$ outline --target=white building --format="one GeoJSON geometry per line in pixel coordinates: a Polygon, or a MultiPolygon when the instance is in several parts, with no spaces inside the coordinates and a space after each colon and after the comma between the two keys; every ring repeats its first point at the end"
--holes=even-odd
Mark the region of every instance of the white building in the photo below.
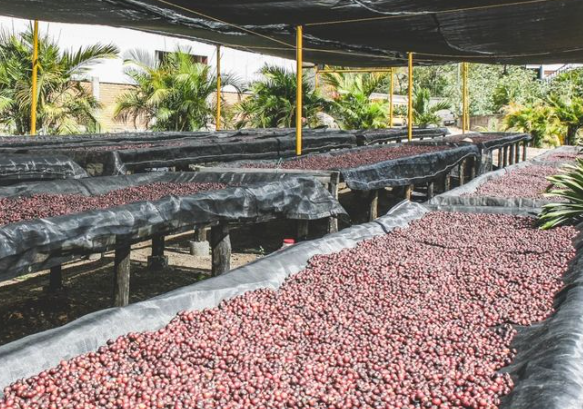
{"type": "MultiPolygon", "coordinates": [[[[117,96],[126,90],[131,83],[130,79],[124,74],[124,57],[129,51],[137,49],[146,51],[155,56],[159,53],[171,52],[179,48],[184,50],[189,49],[191,53],[197,56],[200,61],[208,64],[212,67],[216,66],[216,47],[199,42],[130,30],[103,26],[94,26],[41,22],[39,26],[41,35],[48,35],[57,41],[62,49],[77,49],[81,47],[98,43],[116,45],[120,50],[120,59],[105,60],[91,69],[84,80],[91,82],[95,96],[99,98],[106,108],[100,117],[107,130],[114,131],[128,130],[128,126],[111,121],[111,115],[117,96]]],[[[244,83],[249,83],[258,77],[258,71],[266,64],[286,67],[293,70],[296,62],[279,58],[244,52],[222,47],[221,52],[221,68],[223,73],[233,74],[244,83]]],[[[5,17],[0,17],[0,29],[4,32],[14,32],[18,33],[26,31],[33,22],[30,21],[5,17]]]]}

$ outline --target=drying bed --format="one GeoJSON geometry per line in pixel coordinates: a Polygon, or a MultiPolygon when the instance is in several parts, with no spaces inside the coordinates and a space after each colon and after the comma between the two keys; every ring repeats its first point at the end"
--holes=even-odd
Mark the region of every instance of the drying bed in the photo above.
{"type": "Polygon", "coordinates": [[[489,207],[502,209],[506,212],[523,213],[538,213],[543,205],[549,203],[550,199],[544,197],[544,193],[551,185],[546,178],[561,172],[561,165],[571,162],[567,160],[573,155],[572,148],[559,148],[527,162],[523,162],[497,171],[487,173],[478,177],[465,185],[437,196],[429,201],[430,205],[440,207],[454,206],[459,207],[489,207]]]}
{"type": "MultiPolygon", "coordinates": [[[[415,221],[425,212],[408,204],[393,214],[400,220],[381,221],[390,232],[360,243],[357,247],[314,257],[305,268],[287,264],[296,272],[278,290],[252,289],[266,285],[265,281],[257,281],[240,295],[210,309],[182,312],[154,332],[130,332],[89,353],[62,362],[25,381],[19,381],[5,389],[1,409],[80,406],[133,408],[168,407],[288,407],[336,408],[369,407],[475,409],[504,407],[503,399],[531,373],[527,370],[513,372],[513,378],[502,372],[517,356],[512,343],[515,333],[514,325],[527,326],[546,319],[553,313],[553,296],[561,287],[561,279],[575,253],[572,241],[577,231],[569,226],[551,231],[536,230],[532,219],[513,216],[433,212],[415,221]]],[[[55,332],[57,339],[34,335],[24,349],[32,348],[37,340],[42,350],[69,331],[68,341],[73,342],[90,319],[55,332]]],[[[221,293],[226,283],[241,286],[243,275],[234,273],[206,284],[207,291],[221,293]]],[[[181,299],[178,293],[164,304],[164,299],[132,306],[134,314],[147,306],[172,310],[181,299]]],[[[270,264],[276,274],[290,250],[240,271],[261,270],[260,264],[270,264]]],[[[17,344],[0,348],[0,355],[9,362],[25,353],[17,344]]],[[[348,240],[340,234],[318,243],[321,247],[334,248],[334,243],[348,240]]],[[[106,320],[103,315],[92,318],[98,335],[100,321],[121,325],[119,321],[106,320]]],[[[352,235],[367,238],[366,226],[353,230],[352,235]]],[[[30,356],[20,361],[21,366],[39,365],[30,356]]],[[[256,273],[247,276],[249,280],[260,280],[256,273]]],[[[368,226],[378,234],[384,228],[368,226]]],[[[558,395],[563,404],[570,398],[558,395]]],[[[539,407],[518,405],[513,408],[539,407]]]]}
{"type": "Polygon", "coordinates": [[[14,222],[0,226],[0,281],[33,271],[50,268],[85,255],[115,249],[121,238],[125,244],[143,242],[153,237],[176,233],[199,226],[207,226],[219,223],[252,223],[281,218],[301,220],[313,220],[344,215],[344,211],[321,183],[311,179],[295,178],[282,175],[215,173],[185,173],[175,172],[112,177],[103,177],[22,184],[0,189],[0,201],[8,207],[1,212],[3,222],[14,222]],[[54,197],[56,191],[62,196],[54,197]]]}
{"type": "Polygon", "coordinates": [[[154,201],[170,196],[189,196],[204,192],[227,188],[227,185],[216,183],[151,183],[153,184],[127,187],[96,196],[88,196],[77,194],[43,194],[27,196],[0,198],[0,226],[23,221],[80,213],[100,209],[106,209],[142,201],[154,201]]]}
{"type": "Polygon", "coordinates": [[[291,169],[314,170],[338,170],[349,188],[355,190],[369,191],[392,186],[404,186],[427,183],[447,174],[454,168],[468,158],[476,158],[479,153],[477,148],[472,145],[456,146],[446,146],[420,145],[412,144],[395,144],[388,146],[370,146],[346,150],[341,150],[320,154],[312,154],[297,158],[275,161],[244,161],[224,164],[221,166],[243,168],[267,168],[287,170],[291,169]]]}
{"type": "Polygon", "coordinates": [[[490,151],[502,148],[522,142],[529,142],[532,138],[531,136],[525,133],[496,133],[472,133],[465,135],[456,135],[445,138],[444,141],[449,142],[458,143],[467,142],[476,144],[480,149],[490,151]]]}
{"type": "MultiPolygon", "coordinates": [[[[408,128],[388,128],[390,129],[366,130],[357,132],[357,138],[359,146],[392,142],[400,143],[408,138],[408,128]]],[[[446,128],[414,128],[413,131],[412,139],[417,140],[425,140],[445,137],[449,134],[449,130],[446,128]]]]}

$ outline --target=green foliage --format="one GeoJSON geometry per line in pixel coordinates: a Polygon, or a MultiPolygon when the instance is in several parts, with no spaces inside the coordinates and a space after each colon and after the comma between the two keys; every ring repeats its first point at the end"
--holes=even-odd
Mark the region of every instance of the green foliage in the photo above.
{"type": "Polygon", "coordinates": [[[372,101],[371,96],[379,87],[383,82],[387,76],[386,74],[366,74],[328,73],[322,76],[323,82],[334,90],[333,96],[330,100],[330,113],[336,120],[342,129],[373,129],[386,128],[388,125],[388,103],[385,101],[372,101]]]}
{"type": "MultiPolygon", "coordinates": [[[[215,121],[216,101],[212,98],[216,91],[217,78],[211,71],[209,66],[195,62],[188,50],[178,50],[168,54],[162,62],[153,60],[150,55],[140,51],[132,51],[130,58],[126,60],[126,73],[135,83],[134,88],[118,97],[115,113],[115,118],[122,121],[133,120],[135,125],[138,121],[145,121],[151,129],[158,131],[196,131],[207,127],[215,121]]],[[[222,83],[223,87],[230,85],[238,87],[238,81],[229,75],[222,75],[222,83]]]]}
{"type": "Polygon", "coordinates": [[[556,96],[552,96],[548,98],[548,103],[552,110],[555,117],[566,129],[566,139],[565,143],[569,145],[575,145],[576,143],[577,132],[583,127],[583,99],[579,97],[563,98],[556,96]]]}
{"type": "MultiPolygon", "coordinates": [[[[236,108],[240,118],[237,127],[269,128],[294,126],[296,121],[296,104],[297,82],[295,73],[280,67],[266,65],[261,69],[262,79],[252,83],[246,91],[250,92],[251,96],[243,100],[236,108]]],[[[303,110],[302,117],[306,119],[307,123],[312,126],[317,124],[317,114],[326,106],[326,102],[314,89],[311,83],[304,76],[303,81],[303,110]]]]}
{"type": "Polygon", "coordinates": [[[421,128],[425,128],[431,125],[439,126],[441,123],[441,119],[437,112],[442,110],[446,110],[450,108],[450,104],[447,102],[442,102],[434,104],[431,104],[431,94],[429,89],[423,88],[418,88],[414,90],[413,107],[413,123],[421,128]]]}
{"type": "Polygon", "coordinates": [[[569,99],[574,97],[583,98],[583,68],[578,68],[560,74],[555,78],[552,81],[550,85],[549,93],[553,95],[559,95],[565,98],[569,99]]]}
{"type": "MultiPolygon", "coordinates": [[[[62,51],[55,41],[45,35],[39,38],[39,55],[37,129],[43,134],[70,134],[94,130],[100,127],[94,114],[101,106],[88,90],[77,80],[88,72],[89,68],[103,59],[116,58],[119,51],[115,46],[98,44],[76,50],[62,51]]],[[[23,135],[30,133],[31,125],[30,121],[32,100],[32,73],[33,31],[31,26],[24,34],[4,33],[0,34],[0,122],[4,132],[23,135]]]]}
{"type": "Polygon", "coordinates": [[[552,108],[545,104],[540,103],[535,105],[525,106],[510,104],[506,109],[506,115],[504,119],[504,124],[507,130],[519,132],[530,133],[533,138],[533,146],[539,148],[547,146],[557,146],[561,144],[562,140],[561,136],[563,128],[555,116],[552,108]]]}
{"type": "Polygon", "coordinates": [[[549,182],[553,184],[554,188],[544,196],[552,198],[558,198],[562,200],[544,206],[539,218],[539,222],[542,229],[549,229],[564,224],[580,221],[583,217],[583,160],[577,158],[576,165],[567,165],[563,168],[565,172],[548,178],[549,182]]]}

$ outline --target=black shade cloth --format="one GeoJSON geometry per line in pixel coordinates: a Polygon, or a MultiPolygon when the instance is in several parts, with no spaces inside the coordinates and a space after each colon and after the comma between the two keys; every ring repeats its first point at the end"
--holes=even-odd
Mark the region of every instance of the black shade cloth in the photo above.
{"type": "Polygon", "coordinates": [[[583,27],[580,23],[583,13],[583,3],[579,0],[474,0],[470,2],[461,0],[374,0],[266,1],[244,0],[213,1],[203,0],[115,0],[100,1],[87,0],[1,0],[0,5],[3,14],[22,18],[74,23],[103,24],[202,40],[235,48],[295,59],[295,25],[305,25],[305,59],[312,62],[339,65],[375,66],[406,65],[405,52],[417,52],[417,61],[423,63],[463,60],[484,63],[546,63],[583,62],[583,27]]]}
{"type": "Polygon", "coordinates": [[[117,207],[43,219],[31,220],[0,226],[0,282],[29,272],[45,269],[82,256],[115,248],[117,236],[122,237],[125,243],[135,243],[147,240],[154,235],[179,232],[197,225],[208,225],[220,222],[257,222],[280,218],[310,220],[346,215],[343,209],[322,184],[312,179],[290,177],[285,175],[188,173],[153,173],[149,174],[115,177],[93,178],[28,184],[0,189],[0,197],[22,196],[57,192],[63,194],[98,195],[126,187],[163,182],[183,183],[190,182],[209,182],[235,184],[239,186],[182,197],[171,196],[155,201],[136,202],[117,207]]]}
{"type": "MultiPolygon", "coordinates": [[[[449,149],[400,158],[352,168],[336,169],[329,169],[339,171],[342,179],[350,189],[355,190],[368,191],[388,187],[403,186],[427,183],[448,173],[465,159],[478,156],[479,152],[476,146],[469,144],[461,146],[451,146],[449,149]]],[[[320,157],[324,158],[358,152],[365,150],[386,149],[392,147],[396,148],[406,144],[395,144],[388,146],[370,146],[346,150],[339,150],[327,153],[307,155],[305,157],[320,157]]],[[[244,167],[249,166],[254,162],[243,161],[221,165],[227,167],[244,167]]],[[[270,164],[276,169],[281,161],[256,161],[255,164],[270,164]]]]}
{"type": "Polygon", "coordinates": [[[43,180],[66,179],[75,179],[88,177],[87,173],[79,165],[69,158],[64,156],[19,155],[7,155],[0,157],[0,185],[7,185],[27,181],[43,180]]]}

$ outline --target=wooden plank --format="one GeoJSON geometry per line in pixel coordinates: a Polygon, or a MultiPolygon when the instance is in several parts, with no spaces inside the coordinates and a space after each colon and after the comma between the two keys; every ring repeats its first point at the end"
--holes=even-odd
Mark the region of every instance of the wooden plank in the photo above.
{"type": "Polygon", "coordinates": [[[414,185],[408,185],[410,186],[406,186],[405,189],[404,193],[405,199],[410,201],[412,198],[413,193],[414,189],[414,185]]]}
{"type": "Polygon", "coordinates": [[[479,171],[479,164],[480,162],[477,157],[473,157],[470,161],[470,180],[476,179],[475,178],[479,171]]]}
{"type": "Polygon", "coordinates": [[[498,151],[498,160],[497,164],[498,168],[502,168],[503,164],[503,152],[502,148],[499,148],[498,151]]]}
{"type": "Polygon", "coordinates": [[[515,145],[513,144],[509,146],[509,165],[513,165],[515,162],[515,145]]]}
{"type": "Polygon", "coordinates": [[[528,142],[526,141],[523,142],[522,151],[522,161],[526,161],[527,159],[527,154],[528,142]]]}
{"type": "Polygon", "coordinates": [[[451,190],[451,177],[450,173],[447,173],[444,177],[444,192],[451,190]]]}
{"type": "Polygon", "coordinates": [[[114,278],[114,287],[113,291],[114,307],[122,307],[129,304],[130,278],[130,271],[131,263],[130,265],[131,245],[122,243],[115,249],[114,278]]]}
{"type": "Polygon", "coordinates": [[[231,249],[231,243],[228,224],[222,223],[218,225],[211,227],[211,234],[212,262],[212,276],[218,276],[226,273],[230,271],[231,249]]]}
{"type": "Polygon", "coordinates": [[[194,237],[194,241],[197,242],[203,242],[208,241],[208,230],[210,230],[206,227],[199,227],[195,229],[194,237]]]}
{"type": "Polygon", "coordinates": [[[508,146],[507,146],[503,148],[503,167],[507,167],[508,165],[508,146]]]}

